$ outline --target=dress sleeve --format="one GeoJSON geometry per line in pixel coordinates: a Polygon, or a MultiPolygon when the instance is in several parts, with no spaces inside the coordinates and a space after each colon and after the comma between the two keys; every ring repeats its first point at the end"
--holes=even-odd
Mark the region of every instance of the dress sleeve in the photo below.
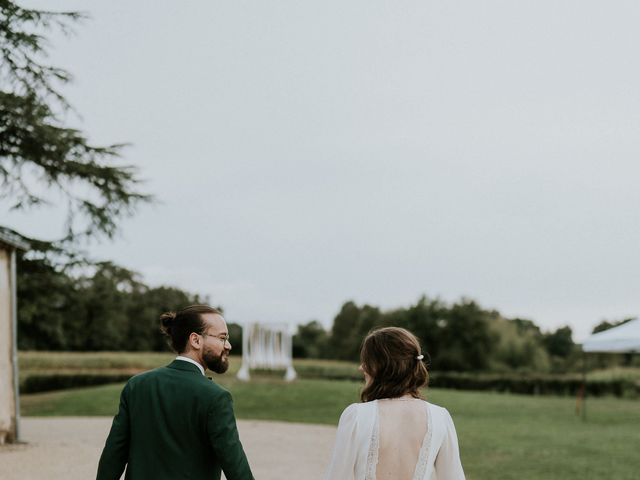
{"type": "Polygon", "coordinates": [[[460,458],[457,435],[453,421],[448,411],[444,410],[446,430],[443,442],[437,455],[435,462],[435,468],[438,480],[464,480],[465,478],[460,458]]]}
{"type": "Polygon", "coordinates": [[[207,426],[210,443],[217,457],[220,461],[225,477],[229,480],[253,480],[253,476],[238,434],[231,395],[228,391],[222,391],[215,399],[208,413],[207,426]]]}
{"type": "Polygon", "coordinates": [[[106,443],[100,458],[97,473],[96,480],[119,480],[128,460],[129,454],[130,433],[129,422],[129,410],[128,406],[129,386],[127,382],[121,394],[118,412],[114,418],[110,432],[107,438],[106,443]]]}
{"type": "Polygon", "coordinates": [[[357,457],[356,435],[357,404],[350,404],[343,412],[340,418],[336,436],[336,439],[330,464],[325,475],[325,480],[354,480],[354,473],[356,457],[357,457]]]}

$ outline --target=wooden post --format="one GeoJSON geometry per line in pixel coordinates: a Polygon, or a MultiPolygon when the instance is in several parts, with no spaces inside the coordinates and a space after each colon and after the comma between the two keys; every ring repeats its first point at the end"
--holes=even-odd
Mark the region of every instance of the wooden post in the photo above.
{"type": "Polygon", "coordinates": [[[10,277],[11,283],[12,300],[11,303],[12,307],[13,353],[13,368],[14,392],[15,414],[15,442],[19,442],[21,438],[20,435],[20,409],[19,386],[18,344],[17,333],[18,328],[17,319],[17,278],[16,255],[16,250],[12,249],[10,257],[10,263],[11,273],[10,277]]]}
{"type": "Polygon", "coordinates": [[[587,387],[587,363],[586,365],[587,358],[587,354],[583,350],[583,383],[582,390],[583,388],[582,403],[582,420],[586,422],[586,409],[587,387]]]}

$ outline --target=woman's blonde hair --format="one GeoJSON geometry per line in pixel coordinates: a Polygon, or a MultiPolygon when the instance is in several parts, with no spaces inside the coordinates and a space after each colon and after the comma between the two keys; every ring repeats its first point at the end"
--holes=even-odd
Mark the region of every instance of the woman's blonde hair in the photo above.
{"type": "Polygon", "coordinates": [[[416,398],[421,398],[419,389],[428,384],[428,373],[418,339],[408,330],[396,327],[388,327],[375,330],[369,333],[363,342],[360,356],[363,369],[371,378],[370,382],[366,384],[361,393],[361,400],[365,402],[385,398],[396,398],[409,394],[416,398]]]}

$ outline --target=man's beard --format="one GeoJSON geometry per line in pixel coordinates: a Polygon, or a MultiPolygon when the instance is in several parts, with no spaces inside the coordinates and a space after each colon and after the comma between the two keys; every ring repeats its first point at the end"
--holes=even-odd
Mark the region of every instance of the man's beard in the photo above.
{"type": "Polygon", "coordinates": [[[208,369],[216,373],[221,374],[225,373],[228,370],[229,366],[228,358],[223,358],[228,353],[223,350],[218,357],[210,352],[205,352],[203,358],[204,361],[208,369]]]}

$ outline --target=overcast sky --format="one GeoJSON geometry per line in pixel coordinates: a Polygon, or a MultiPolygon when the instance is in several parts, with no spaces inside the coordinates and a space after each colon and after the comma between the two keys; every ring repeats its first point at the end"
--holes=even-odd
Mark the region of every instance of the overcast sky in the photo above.
{"type": "MultiPolygon", "coordinates": [[[[160,200],[124,223],[116,241],[93,246],[92,254],[141,272],[149,285],[172,284],[207,295],[226,308],[227,320],[301,323],[316,319],[329,326],[342,303],[350,299],[390,308],[412,304],[423,294],[453,302],[465,295],[506,315],[529,318],[546,330],[569,324],[580,341],[601,319],[619,319],[640,313],[640,188],[640,62],[640,4],[636,1],[379,1],[75,1],[27,1],[20,4],[89,11],[92,19],[80,25],[75,36],[52,35],[51,62],[72,71],[76,80],[63,91],[83,117],[68,120],[86,131],[94,143],[132,142],[122,161],[139,167],[146,189],[160,200]]],[[[26,234],[53,238],[61,233],[60,216],[50,211],[22,216],[3,214],[2,222],[26,234]]]]}

